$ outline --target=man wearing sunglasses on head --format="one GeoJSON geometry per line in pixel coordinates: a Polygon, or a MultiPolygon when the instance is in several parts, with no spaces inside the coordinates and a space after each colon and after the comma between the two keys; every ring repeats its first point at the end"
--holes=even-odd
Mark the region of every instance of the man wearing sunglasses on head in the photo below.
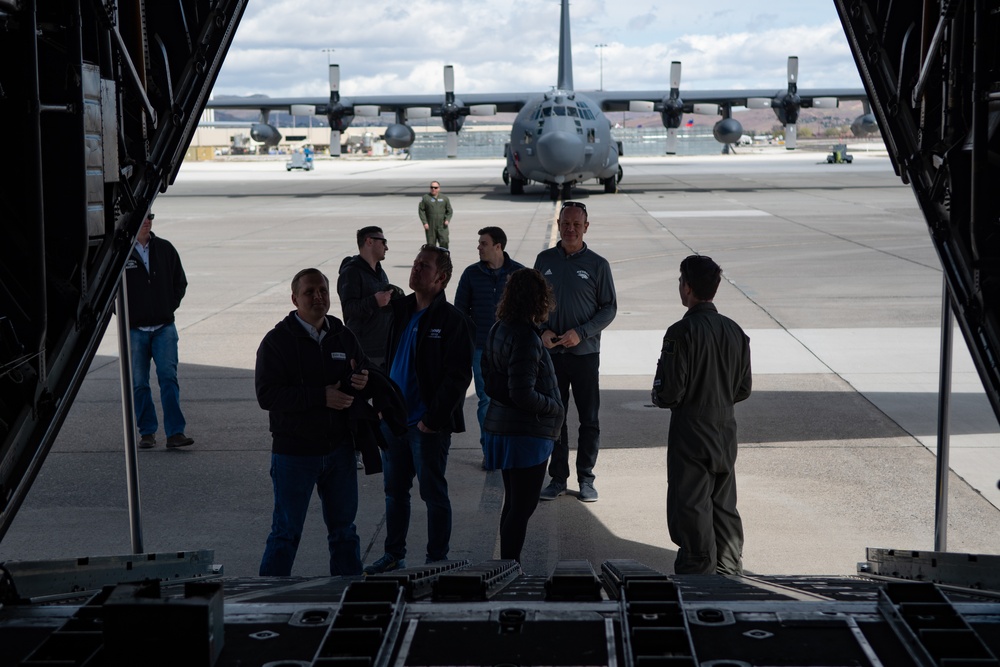
{"type": "MultiPolygon", "coordinates": [[[[576,463],[576,470],[580,490],[578,498],[584,502],[596,502],[598,498],[593,470],[598,456],[600,436],[599,417],[599,369],[601,332],[615,319],[617,308],[616,294],[609,263],[585,244],[582,238],[590,226],[586,206],[581,202],[565,201],[561,208],[558,221],[561,240],[554,247],[539,253],[534,264],[553,288],[556,307],[543,327],[542,342],[550,352],[557,377],[562,403],[568,407],[571,392],[580,418],[576,463]]],[[[569,474],[569,451],[568,426],[564,417],[560,439],[556,441],[549,467],[550,483],[540,494],[540,500],[553,500],[566,493],[569,474]]]]}

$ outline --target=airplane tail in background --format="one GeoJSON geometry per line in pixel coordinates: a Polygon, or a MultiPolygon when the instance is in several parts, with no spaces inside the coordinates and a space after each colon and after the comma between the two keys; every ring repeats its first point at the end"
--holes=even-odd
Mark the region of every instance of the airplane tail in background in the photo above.
{"type": "Polygon", "coordinates": [[[572,68],[571,41],[570,30],[569,5],[568,0],[562,0],[561,9],[561,18],[557,88],[561,90],[574,90],[572,68]]]}

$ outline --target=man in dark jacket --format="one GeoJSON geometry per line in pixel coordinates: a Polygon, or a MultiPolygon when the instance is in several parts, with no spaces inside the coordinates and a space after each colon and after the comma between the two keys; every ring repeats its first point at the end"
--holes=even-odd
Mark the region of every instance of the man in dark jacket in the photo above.
{"type": "MultiPolygon", "coordinates": [[[[581,202],[565,201],[558,217],[560,240],[556,246],[537,254],[534,268],[539,270],[553,288],[556,307],[543,327],[542,342],[550,352],[559,384],[562,403],[568,408],[571,394],[577,409],[579,427],[575,467],[579,486],[579,501],[594,502],[598,500],[594,471],[600,448],[600,397],[599,378],[601,332],[612,323],[617,313],[617,299],[609,262],[590,248],[582,239],[590,226],[586,206],[581,202]]],[[[566,417],[549,464],[550,484],[541,491],[540,500],[551,501],[566,493],[569,474],[569,434],[566,417]]]]}
{"type": "Polygon", "coordinates": [[[721,268],[709,257],[691,255],[680,264],[679,292],[681,301],[688,309],[683,319],[667,328],[653,384],[652,400],[656,406],[672,410],[667,443],[668,488],[667,493],[667,519],[671,540],[679,546],[674,567],[676,574],[742,574],[743,528],[736,506],[737,498],[734,467],[737,456],[737,427],[733,405],[750,396],[752,384],[749,338],[735,322],[719,313],[713,302],[721,277],[721,268]]]}
{"type": "Polygon", "coordinates": [[[345,259],[338,276],[337,289],[343,311],[345,325],[354,333],[373,366],[381,367],[384,361],[386,344],[391,316],[388,306],[392,293],[387,276],[381,264],[387,253],[387,241],[381,227],[371,226],[360,229],[357,233],[358,255],[345,259]]]}
{"type": "Polygon", "coordinates": [[[365,568],[366,575],[405,568],[406,543],[410,514],[410,490],[415,476],[419,480],[420,494],[427,507],[428,535],[426,562],[446,560],[449,549],[452,515],[445,474],[451,434],[465,431],[463,411],[464,397],[472,378],[473,342],[468,319],[446,301],[444,290],[452,275],[453,267],[448,250],[424,244],[414,261],[409,280],[413,294],[391,302],[393,315],[386,367],[406,399],[408,432],[401,437],[392,434],[383,423],[383,433],[389,445],[383,453],[384,484],[386,497],[386,536],[383,556],[365,568]]]}
{"type": "Polygon", "coordinates": [[[368,383],[367,360],[355,336],[337,318],[328,315],[330,304],[328,279],[318,269],[303,269],[293,278],[291,299],[296,308],[264,337],[257,352],[255,383],[258,404],[269,412],[272,449],[270,472],[274,491],[272,526],[260,567],[259,576],[289,576],[300,540],[308,506],[315,486],[321,500],[330,554],[330,576],[345,576],[361,574],[360,543],[354,523],[358,507],[358,490],[353,441],[348,410],[368,383]]]}
{"type": "Polygon", "coordinates": [[[473,359],[474,384],[478,399],[477,416],[480,428],[480,445],[485,449],[483,425],[490,400],[484,389],[481,359],[489,332],[496,320],[496,311],[509,274],[524,266],[511,259],[505,251],[507,237],[501,228],[491,226],[479,230],[478,250],[480,261],[467,267],[460,278],[455,297],[455,307],[464,314],[471,318],[475,333],[475,349],[473,359]]]}
{"type": "Polygon", "coordinates": [[[145,449],[155,447],[158,424],[150,387],[150,360],[155,364],[160,391],[167,448],[189,447],[195,441],[185,435],[186,422],[180,407],[178,373],[178,334],[174,321],[174,314],[186,292],[187,281],[178,253],[169,242],[154,235],[150,230],[154,214],[150,212],[143,221],[125,268],[128,308],[134,405],[137,426],[140,436],[139,447],[145,449]]]}

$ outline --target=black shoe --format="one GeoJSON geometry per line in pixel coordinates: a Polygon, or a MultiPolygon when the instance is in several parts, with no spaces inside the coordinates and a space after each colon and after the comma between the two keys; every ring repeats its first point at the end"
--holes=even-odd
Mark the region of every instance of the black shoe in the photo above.
{"type": "Polygon", "coordinates": [[[540,493],[539,500],[548,501],[554,500],[558,497],[566,493],[567,489],[566,483],[555,480],[552,480],[549,485],[544,488],[540,493]]]}
{"type": "Polygon", "coordinates": [[[167,449],[174,448],[185,447],[194,444],[194,440],[184,435],[184,433],[178,433],[168,437],[166,445],[167,449]]]}
{"type": "Polygon", "coordinates": [[[405,559],[399,559],[389,554],[385,554],[370,565],[365,567],[362,572],[366,575],[370,575],[383,573],[406,568],[406,563],[405,559]]]}
{"type": "Polygon", "coordinates": [[[599,496],[592,482],[581,482],[580,485],[579,500],[583,502],[596,502],[599,496]]]}
{"type": "Polygon", "coordinates": [[[138,447],[142,449],[148,449],[156,447],[156,442],[154,434],[146,434],[140,436],[138,447]]]}

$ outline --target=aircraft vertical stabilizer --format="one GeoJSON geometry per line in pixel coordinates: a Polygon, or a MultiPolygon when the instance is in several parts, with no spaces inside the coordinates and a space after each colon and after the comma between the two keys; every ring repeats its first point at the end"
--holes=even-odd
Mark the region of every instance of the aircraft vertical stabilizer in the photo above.
{"type": "Polygon", "coordinates": [[[561,13],[558,77],[557,87],[561,90],[574,90],[572,68],[571,41],[570,30],[569,7],[568,0],[562,0],[561,13]]]}

